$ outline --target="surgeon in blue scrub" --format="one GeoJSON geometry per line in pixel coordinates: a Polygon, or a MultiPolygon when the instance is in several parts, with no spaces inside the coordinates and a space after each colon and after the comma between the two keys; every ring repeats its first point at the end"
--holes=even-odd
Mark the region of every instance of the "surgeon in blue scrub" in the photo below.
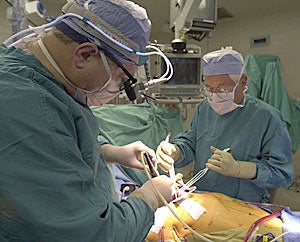
{"type": "Polygon", "coordinates": [[[149,181],[135,191],[125,200],[120,202],[114,191],[113,178],[106,163],[116,163],[133,168],[144,169],[139,160],[143,151],[148,152],[155,166],[155,152],[139,141],[119,147],[108,144],[100,145],[97,140],[98,126],[89,107],[93,105],[102,105],[118,95],[124,84],[146,59],[123,48],[122,45],[138,51],[144,52],[149,39],[151,24],[145,10],[132,2],[121,0],[81,1],[77,2],[70,0],[62,9],[62,17],[52,23],[52,29],[38,29],[39,35],[31,35],[7,46],[6,41],[0,47],[0,210],[0,241],[37,242],[87,242],[92,241],[119,242],[123,241],[140,242],[146,237],[154,221],[154,210],[163,205],[154,188],[153,183],[168,202],[172,199],[172,181],[166,176],[160,176],[152,179],[153,184],[149,181]],[[75,15],[82,16],[80,21],[75,15]],[[94,28],[88,21],[98,27],[94,28]]]}
{"type": "Polygon", "coordinates": [[[204,93],[207,97],[198,105],[191,123],[187,131],[172,138],[171,143],[162,141],[156,152],[159,165],[164,171],[168,170],[171,164],[175,161],[175,167],[181,167],[194,161],[194,174],[207,167],[209,171],[195,184],[198,190],[224,193],[229,196],[246,201],[263,202],[270,202],[268,188],[286,187],[292,182],[293,170],[291,155],[291,142],[286,124],[283,120],[278,110],[258,99],[245,93],[247,89],[247,77],[244,71],[244,61],[242,55],[230,47],[226,47],[204,55],[202,60],[204,81],[204,93]],[[230,148],[231,152],[226,152],[225,148],[230,148]]]}

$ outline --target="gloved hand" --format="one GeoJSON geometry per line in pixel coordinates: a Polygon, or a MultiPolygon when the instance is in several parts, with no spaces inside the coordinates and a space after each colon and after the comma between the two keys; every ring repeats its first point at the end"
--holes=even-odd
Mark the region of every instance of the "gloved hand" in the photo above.
{"type": "Polygon", "coordinates": [[[124,146],[116,146],[109,144],[105,144],[101,145],[101,148],[104,155],[104,157],[107,163],[118,163],[123,166],[131,168],[142,169],[144,169],[143,164],[139,161],[141,158],[143,152],[147,152],[152,162],[154,167],[157,167],[155,152],[140,141],[137,141],[124,146]]]}
{"type": "Polygon", "coordinates": [[[257,171],[256,170],[256,163],[252,162],[242,161],[238,161],[234,159],[231,153],[224,151],[222,151],[212,146],[211,147],[211,151],[215,153],[211,156],[211,157],[207,162],[206,167],[212,170],[227,176],[242,178],[247,179],[252,179],[257,176],[256,175],[257,171]]]}
{"type": "Polygon", "coordinates": [[[158,165],[163,171],[168,172],[172,164],[178,160],[180,156],[180,150],[178,146],[174,144],[170,143],[166,141],[162,141],[158,147],[157,146],[156,155],[157,163],[158,165]]]}
{"type": "MultiPolygon", "coordinates": [[[[160,207],[164,206],[164,205],[154,188],[149,179],[141,188],[140,188],[136,190],[128,196],[131,197],[139,197],[143,199],[149,204],[151,208],[155,211],[160,207]]],[[[153,180],[152,181],[166,201],[169,202],[172,200],[172,180],[168,177],[164,175],[162,175],[151,179],[153,180]]]]}

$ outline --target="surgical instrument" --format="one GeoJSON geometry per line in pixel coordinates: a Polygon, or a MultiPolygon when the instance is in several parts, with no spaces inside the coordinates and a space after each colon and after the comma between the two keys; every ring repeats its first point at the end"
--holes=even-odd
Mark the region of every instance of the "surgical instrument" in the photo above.
{"type": "Polygon", "coordinates": [[[145,160],[149,168],[151,177],[154,178],[152,177],[156,177],[160,175],[157,169],[156,169],[151,161],[151,160],[148,153],[145,152],[143,155],[144,156],[144,160],[145,160]]]}
{"type": "MultiPolygon", "coordinates": [[[[178,191],[183,192],[187,189],[189,188],[204,176],[208,170],[208,168],[205,168],[201,170],[194,176],[185,184],[184,185],[184,186],[178,191]]],[[[231,153],[233,151],[229,148],[226,148],[222,150],[225,152],[231,153]]]]}

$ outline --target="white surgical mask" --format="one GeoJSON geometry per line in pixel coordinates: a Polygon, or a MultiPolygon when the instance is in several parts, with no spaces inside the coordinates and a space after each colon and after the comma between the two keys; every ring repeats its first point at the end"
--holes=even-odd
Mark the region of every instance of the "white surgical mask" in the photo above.
{"type": "Polygon", "coordinates": [[[208,97],[208,101],[213,109],[214,109],[214,111],[221,115],[228,113],[234,110],[239,107],[241,107],[244,105],[239,105],[234,102],[234,91],[226,93],[210,93],[210,97],[208,97]]]}
{"type": "MultiPolygon", "coordinates": [[[[66,82],[76,89],[76,92],[73,98],[82,104],[90,106],[100,106],[108,102],[120,94],[121,85],[119,82],[115,81],[110,78],[109,81],[107,81],[105,85],[99,89],[94,91],[88,91],[80,88],[76,86],[67,78],[59,67],[56,63],[53,58],[48,51],[45,46],[41,39],[39,39],[38,42],[39,45],[44,54],[51,64],[65,80],[66,82]]],[[[111,78],[111,73],[105,56],[104,55],[102,51],[100,51],[100,55],[105,67],[105,68],[111,78]]]]}
{"type": "Polygon", "coordinates": [[[83,96],[86,101],[88,106],[100,106],[108,102],[120,94],[120,92],[121,84],[118,82],[111,79],[102,87],[102,88],[96,91],[90,92],[85,91],[77,90],[76,94],[74,98],[75,99],[78,97],[80,100],[79,96],[83,96]]]}
{"type": "MultiPolygon", "coordinates": [[[[229,92],[214,93],[214,92],[207,91],[208,101],[213,109],[214,109],[214,111],[221,115],[223,115],[232,111],[238,108],[238,107],[242,107],[245,105],[241,104],[236,104],[234,101],[234,96],[235,90],[239,82],[242,75],[242,70],[237,82],[233,89],[233,91],[229,92]]],[[[244,90],[244,94],[245,92],[247,90],[244,90]]]]}

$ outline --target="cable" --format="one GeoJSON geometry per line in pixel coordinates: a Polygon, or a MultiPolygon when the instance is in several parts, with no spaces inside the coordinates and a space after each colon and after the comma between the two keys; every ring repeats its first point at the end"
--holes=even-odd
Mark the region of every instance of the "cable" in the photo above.
{"type": "Polygon", "coordinates": [[[285,232],[280,235],[276,237],[270,241],[268,242],[275,242],[275,241],[289,233],[293,232],[295,231],[287,231],[285,232]]]}
{"type": "Polygon", "coordinates": [[[262,224],[270,220],[275,217],[276,217],[280,214],[283,209],[281,209],[274,212],[273,213],[263,217],[254,222],[249,229],[246,235],[244,242],[250,242],[255,235],[257,230],[261,227],[262,224]]]}
{"type": "Polygon", "coordinates": [[[142,163],[143,165],[149,180],[154,188],[154,189],[161,200],[166,207],[168,207],[168,208],[181,224],[193,234],[197,237],[207,242],[213,242],[213,241],[205,237],[194,230],[181,219],[174,210],[168,203],[161,194],[156,186],[153,182],[150,174],[147,169],[146,164],[143,157],[144,157],[142,153],[142,159],[141,157],[142,163]]]}
{"type": "MultiPolygon", "coordinates": [[[[31,28],[26,29],[19,32],[13,35],[7,39],[3,42],[4,45],[8,45],[6,44],[19,36],[28,32],[47,28],[51,26],[68,17],[74,17],[82,21],[86,24],[87,24],[99,33],[111,41],[115,44],[131,53],[144,56],[147,56],[153,53],[144,52],[140,52],[129,47],[119,42],[107,34],[102,30],[95,25],[86,18],[74,13],[67,13],[58,17],[54,20],[52,22],[31,28]]],[[[152,49],[157,49],[156,47],[152,49]]],[[[160,50],[158,52],[162,53],[160,50]]]]}
{"type": "MultiPolygon", "coordinates": [[[[78,19],[88,25],[100,34],[113,43],[127,51],[136,55],[143,56],[160,55],[165,62],[167,67],[165,73],[159,78],[153,79],[146,82],[141,85],[143,88],[138,91],[140,92],[146,90],[150,87],[153,87],[163,82],[170,80],[173,75],[173,66],[169,60],[160,49],[156,47],[151,45],[147,45],[145,49],[151,49],[156,50],[151,52],[140,52],[129,47],[119,42],[106,33],[101,29],[95,25],[86,18],[74,13],[66,13],[58,17],[54,20],[46,24],[23,30],[11,36],[2,43],[7,46],[9,42],[13,41],[13,40],[22,35],[24,35],[32,31],[36,34],[29,34],[21,39],[31,38],[35,35],[39,35],[40,33],[44,33],[52,29],[50,27],[63,20],[64,19],[69,17],[78,19]]],[[[98,40],[86,33],[89,37],[88,36],[89,41],[95,44],[99,43],[99,40],[98,40]]],[[[9,45],[9,47],[21,41],[19,40],[9,45]]],[[[135,87],[134,83],[130,83],[131,87],[135,87]]]]}

